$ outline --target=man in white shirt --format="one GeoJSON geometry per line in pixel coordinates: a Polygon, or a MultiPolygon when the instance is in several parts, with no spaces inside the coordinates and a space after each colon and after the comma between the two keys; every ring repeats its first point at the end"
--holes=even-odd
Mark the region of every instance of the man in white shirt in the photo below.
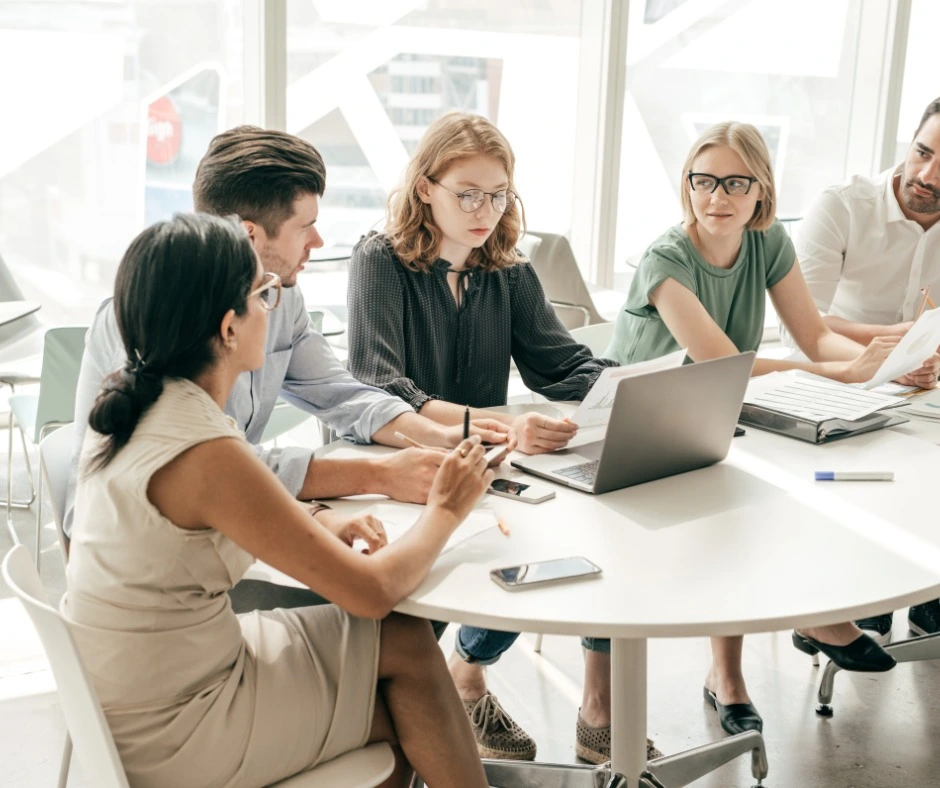
{"type": "MultiPolygon", "coordinates": [[[[848,183],[825,190],[793,231],[797,257],[814,301],[831,329],[865,345],[876,337],[902,337],[915,322],[932,292],[934,302],[940,297],[940,107],[940,97],[928,104],[903,163],[875,179],[855,175],[848,183]]],[[[922,635],[940,631],[940,600],[911,607],[908,619],[911,630],[922,635]]],[[[884,644],[890,639],[893,613],[856,622],[884,644]]],[[[936,385],[933,374],[918,371],[904,378],[902,382],[928,387],[936,385]]]]}

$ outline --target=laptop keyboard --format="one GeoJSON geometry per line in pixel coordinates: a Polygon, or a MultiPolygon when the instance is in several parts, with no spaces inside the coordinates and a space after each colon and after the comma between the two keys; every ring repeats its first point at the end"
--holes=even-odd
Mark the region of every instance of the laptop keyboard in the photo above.
{"type": "Polygon", "coordinates": [[[553,472],[559,475],[577,482],[588,485],[593,485],[596,478],[599,461],[593,461],[563,468],[553,472]]]}

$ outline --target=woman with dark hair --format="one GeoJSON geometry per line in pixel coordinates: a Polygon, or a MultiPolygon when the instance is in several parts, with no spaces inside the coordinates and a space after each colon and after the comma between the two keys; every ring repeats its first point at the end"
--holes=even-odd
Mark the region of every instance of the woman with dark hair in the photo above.
{"type": "Polygon", "coordinates": [[[385,785],[406,786],[413,768],[432,785],[484,786],[486,782],[469,724],[428,623],[389,612],[419,584],[451,534],[492,479],[477,437],[462,442],[441,464],[421,518],[405,536],[388,546],[381,522],[371,517],[341,518],[293,498],[252,451],[223,407],[238,376],[263,364],[267,315],[281,297],[278,275],[264,272],[246,233],[235,221],[194,214],[158,224],[138,235],[124,256],[115,283],[115,313],[129,363],[107,379],[90,416],[76,501],[76,525],[68,570],[68,591],[62,605],[99,696],[131,784],[136,788],[191,787],[260,788],[375,740],[396,743],[396,772],[385,785]],[[234,615],[227,592],[258,557],[336,602],[332,605],[234,615]],[[368,556],[349,548],[358,536],[369,544],[368,556]]]}

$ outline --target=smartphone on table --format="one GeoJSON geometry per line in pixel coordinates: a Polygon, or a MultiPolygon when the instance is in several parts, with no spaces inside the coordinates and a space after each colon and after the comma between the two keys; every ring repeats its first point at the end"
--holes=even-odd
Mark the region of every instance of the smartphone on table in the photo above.
{"type": "Polygon", "coordinates": [[[540,503],[555,497],[555,491],[548,487],[533,485],[519,481],[502,478],[497,478],[492,481],[490,486],[487,490],[490,494],[531,503],[540,503]]]}
{"type": "Polygon", "coordinates": [[[495,569],[490,572],[491,579],[506,590],[518,590],[534,586],[541,586],[555,583],[592,578],[601,575],[602,569],[583,556],[574,556],[495,569]]]}

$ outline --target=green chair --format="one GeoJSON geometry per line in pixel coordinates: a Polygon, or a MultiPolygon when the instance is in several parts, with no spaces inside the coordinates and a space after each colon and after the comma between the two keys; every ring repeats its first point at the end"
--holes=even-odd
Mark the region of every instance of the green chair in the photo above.
{"type": "MultiPolygon", "coordinates": [[[[7,470],[8,476],[6,509],[7,525],[14,542],[19,543],[12,522],[13,430],[18,425],[38,446],[47,433],[74,420],[75,398],[87,326],[63,326],[49,329],[45,334],[38,394],[13,394],[9,399],[7,470]]],[[[37,489],[36,551],[35,559],[38,572],[41,562],[41,537],[43,481],[40,473],[37,489]]]]}
{"type": "MultiPolygon", "coordinates": [[[[288,402],[279,398],[276,403],[263,433],[261,442],[266,443],[272,441],[303,423],[310,418],[309,414],[292,405],[288,402]]],[[[314,331],[321,331],[323,319],[323,312],[316,310],[308,311],[311,327],[314,331]]]]}

